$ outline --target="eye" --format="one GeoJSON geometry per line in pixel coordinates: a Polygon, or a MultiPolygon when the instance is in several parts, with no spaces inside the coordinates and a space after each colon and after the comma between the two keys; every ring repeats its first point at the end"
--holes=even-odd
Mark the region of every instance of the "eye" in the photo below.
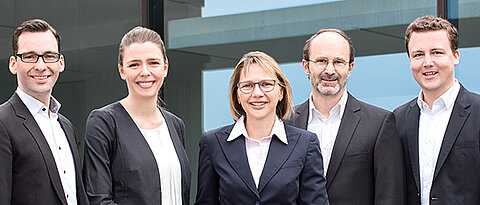
{"type": "Polygon", "coordinates": [[[46,53],[48,54],[44,54],[43,58],[44,58],[48,60],[53,60],[57,58],[57,55],[52,53],[46,53]]]}
{"type": "Polygon", "coordinates": [[[329,61],[326,59],[318,59],[314,62],[322,64],[325,64],[329,61]]]}
{"type": "Polygon", "coordinates": [[[273,86],[274,83],[270,81],[264,81],[259,84],[263,87],[269,87],[273,86]]]}
{"type": "Polygon", "coordinates": [[[421,53],[416,53],[412,55],[413,58],[417,58],[423,56],[423,54],[421,53]]]}
{"type": "Polygon", "coordinates": [[[22,57],[23,59],[28,60],[36,59],[36,56],[38,55],[34,54],[23,54],[22,57]]]}
{"type": "Polygon", "coordinates": [[[438,55],[440,55],[444,53],[441,51],[434,51],[433,54],[438,55]]]}
{"type": "Polygon", "coordinates": [[[336,60],[332,63],[334,63],[334,65],[345,65],[346,63],[346,61],[339,59],[340,60],[336,60]]]}
{"type": "Polygon", "coordinates": [[[163,64],[159,61],[152,61],[148,64],[157,66],[163,64]]]}
{"type": "Polygon", "coordinates": [[[253,84],[251,83],[245,83],[247,82],[241,84],[241,88],[245,88],[246,89],[254,87],[253,86],[253,84]]]}
{"type": "Polygon", "coordinates": [[[130,63],[132,64],[128,64],[127,67],[130,68],[137,68],[139,65],[139,63],[130,63]]]}

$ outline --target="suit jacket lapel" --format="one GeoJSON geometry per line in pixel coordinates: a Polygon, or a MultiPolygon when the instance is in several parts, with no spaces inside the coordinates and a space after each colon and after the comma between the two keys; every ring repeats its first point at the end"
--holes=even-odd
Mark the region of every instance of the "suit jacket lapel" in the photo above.
{"type": "Polygon", "coordinates": [[[443,140],[437,162],[434,175],[434,180],[438,173],[442,167],[462,128],[464,124],[470,113],[471,112],[467,109],[471,106],[469,102],[466,98],[467,91],[462,85],[454,105],[447,127],[443,140]]]}
{"type": "Polygon", "coordinates": [[[298,107],[296,110],[295,116],[294,116],[292,124],[293,126],[307,130],[308,119],[309,109],[309,100],[307,100],[307,101],[300,105],[298,107]]]}
{"type": "Polygon", "coordinates": [[[419,165],[419,154],[418,143],[419,135],[418,137],[419,125],[420,109],[417,104],[417,98],[413,99],[410,104],[410,109],[407,114],[407,119],[411,120],[406,122],[406,138],[408,150],[410,158],[409,160],[406,159],[406,161],[409,161],[411,166],[416,186],[417,186],[417,190],[420,190],[420,179],[419,172],[420,174],[419,165]]]}
{"type": "Polygon", "coordinates": [[[226,131],[222,133],[220,132],[216,134],[217,139],[228,161],[233,169],[252,192],[260,199],[259,193],[257,189],[248,163],[246,150],[244,137],[242,136],[238,137],[232,141],[226,141],[234,125],[228,127],[226,131]]]}
{"type": "Polygon", "coordinates": [[[23,123],[25,127],[30,133],[34,139],[38,146],[42,154],[45,163],[53,186],[59,198],[63,204],[67,204],[64,194],[64,192],[53,155],[47,142],[41,130],[32,115],[28,110],[24,103],[21,100],[16,93],[9,99],[16,113],[17,117],[24,119],[23,123]]]}
{"type": "Polygon", "coordinates": [[[297,142],[300,135],[297,133],[292,133],[289,127],[285,127],[287,139],[288,139],[288,144],[285,144],[276,137],[274,135],[272,138],[266,160],[259,182],[258,190],[261,192],[272,178],[280,169],[287,160],[291,154],[297,142]]]}
{"type": "Polygon", "coordinates": [[[333,181],[343,158],[351,140],[355,132],[357,126],[361,118],[357,114],[360,110],[359,104],[357,100],[349,94],[343,116],[341,122],[334,145],[326,176],[327,180],[327,189],[329,188],[333,181]]]}

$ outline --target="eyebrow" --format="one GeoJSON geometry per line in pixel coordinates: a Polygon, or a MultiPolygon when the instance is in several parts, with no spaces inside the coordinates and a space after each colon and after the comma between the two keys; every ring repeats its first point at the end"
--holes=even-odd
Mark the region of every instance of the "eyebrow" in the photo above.
{"type": "Polygon", "coordinates": [[[41,54],[50,53],[60,53],[57,51],[45,51],[42,53],[38,53],[34,51],[26,51],[28,52],[23,52],[23,54],[30,53],[36,54],[40,54],[41,56],[41,54]]]}

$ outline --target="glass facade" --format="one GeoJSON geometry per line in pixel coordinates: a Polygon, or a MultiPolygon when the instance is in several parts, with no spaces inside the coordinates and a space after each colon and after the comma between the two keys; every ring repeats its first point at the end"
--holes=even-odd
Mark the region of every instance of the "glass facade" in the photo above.
{"type": "MultiPolygon", "coordinates": [[[[183,119],[186,126],[187,150],[192,170],[192,204],[195,197],[198,154],[198,141],[203,131],[233,123],[229,110],[228,85],[234,67],[243,54],[255,50],[265,51],[278,61],[292,85],[295,105],[304,102],[310,94],[310,84],[301,66],[302,51],[305,40],[321,28],[338,28],[344,30],[352,39],[356,52],[355,64],[348,84],[348,90],[359,99],[390,110],[416,96],[420,89],[411,74],[404,44],[404,32],[408,24],[417,17],[425,15],[437,15],[438,2],[446,3],[446,14],[459,29],[460,37],[460,63],[456,71],[456,77],[470,91],[480,92],[480,84],[475,82],[480,71],[474,67],[476,56],[480,55],[480,40],[477,36],[480,30],[480,0],[411,0],[359,1],[337,0],[267,0],[263,1],[205,0],[163,0],[155,3],[163,2],[163,32],[170,64],[169,72],[164,84],[163,95],[166,102],[166,108],[183,119]]],[[[71,1],[49,0],[42,1],[28,0],[23,1],[5,0],[0,9],[0,62],[4,67],[0,73],[0,101],[6,101],[16,88],[16,79],[8,70],[8,59],[11,54],[11,38],[16,25],[29,18],[42,18],[55,27],[62,37],[62,51],[66,60],[66,70],[61,74],[52,94],[62,103],[61,111],[74,123],[79,138],[83,138],[86,117],[90,111],[120,99],[127,94],[126,86],[119,77],[117,69],[118,45],[123,34],[135,26],[144,24],[153,15],[148,8],[150,0],[133,0],[71,1]]]]}

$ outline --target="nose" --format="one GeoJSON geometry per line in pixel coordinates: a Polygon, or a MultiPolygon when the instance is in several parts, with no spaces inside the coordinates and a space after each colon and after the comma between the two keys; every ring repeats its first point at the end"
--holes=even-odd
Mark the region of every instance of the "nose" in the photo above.
{"type": "Polygon", "coordinates": [[[142,64],[141,68],[141,72],[140,75],[142,76],[146,76],[150,75],[150,72],[147,65],[146,64],[142,64]]]}
{"type": "Polygon", "coordinates": [[[43,57],[39,59],[38,59],[35,65],[35,69],[39,70],[40,71],[46,70],[47,68],[47,66],[43,59],[43,57]]]}
{"type": "Polygon", "coordinates": [[[258,96],[256,97],[260,96],[263,96],[264,94],[264,92],[260,89],[260,85],[259,84],[255,84],[254,87],[253,91],[252,92],[252,96],[258,96]]]}
{"type": "Polygon", "coordinates": [[[429,67],[434,65],[434,61],[431,55],[430,54],[426,54],[424,59],[423,66],[425,67],[429,67]]]}
{"type": "Polygon", "coordinates": [[[335,72],[335,67],[333,66],[333,62],[329,62],[326,66],[324,70],[325,73],[330,74],[334,74],[335,72]]]}

